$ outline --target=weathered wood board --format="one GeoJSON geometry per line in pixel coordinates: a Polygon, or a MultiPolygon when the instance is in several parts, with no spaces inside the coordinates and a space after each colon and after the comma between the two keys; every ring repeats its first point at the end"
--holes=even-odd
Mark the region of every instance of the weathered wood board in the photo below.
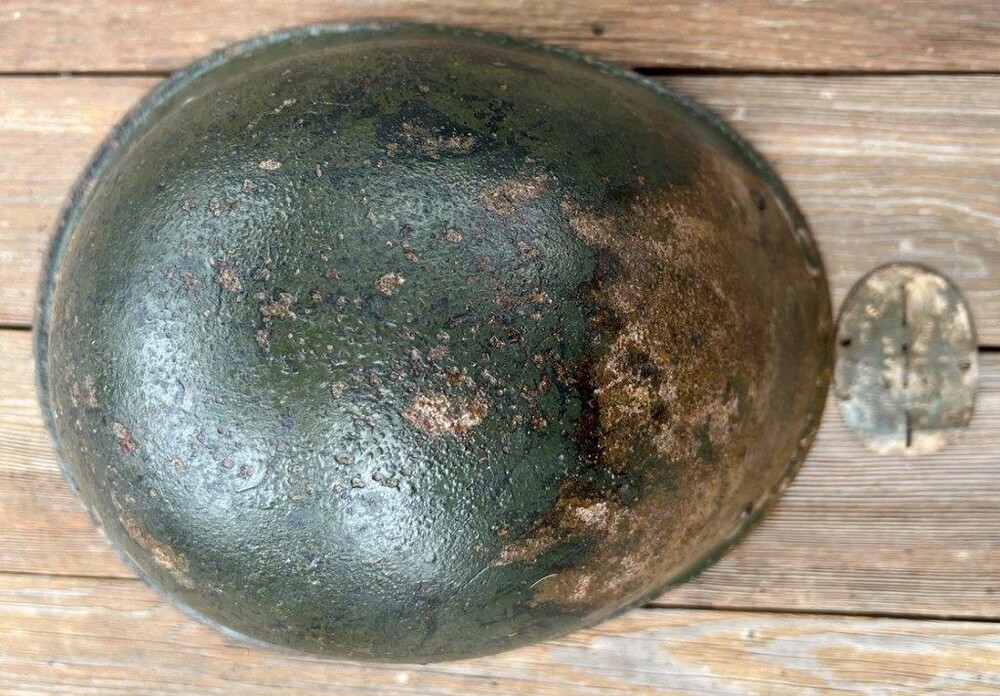
{"type": "Polygon", "coordinates": [[[746,0],[704,3],[665,3],[654,0],[577,0],[573,2],[482,0],[300,0],[294,2],[169,0],[121,2],[102,0],[6,0],[0,10],[0,71],[118,71],[173,70],[213,50],[260,33],[303,24],[381,19],[454,24],[518,35],[577,49],[628,65],[751,70],[950,70],[995,70],[1000,62],[1000,10],[995,3],[967,0],[944,3],[933,0],[844,0],[826,3],[746,0]]]}
{"type": "Polygon", "coordinates": [[[255,695],[331,693],[438,696],[513,695],[745,695],[766,696],[814,694],[988,694],[1000,690],[1000,625],[980,622],[947,622],[690,610],[642,609],[562,639],[483,659],[423,666],[403,666],[336,662],[303,656],[288,656],[235,644],[164,603],[144,584],[114,579],[68,578],[0,574],[0,689],[19,694],[228,694],[255,695]]]}
{"type": "MultiPolygon", "coordinates": [[[[971,617],[1000,619],[1000,454],[995,445],[1000,426],[1000,354],[982,354],[982,385],[977,412],[965,438],[936,455],[908,460],[873,456],[856,444],[831,403],[817,442],[802,471],[769,518],[729,554],[694,581],[665,594],[659,602],[674,605],[971,617]]],[[[0,430],[7,435],[0,443],[0,570],[42,574],[132,578],[132,573],[108,547],[62,479],[42,427],[34,392],[29,331],[0,330],[0,430]]]]}

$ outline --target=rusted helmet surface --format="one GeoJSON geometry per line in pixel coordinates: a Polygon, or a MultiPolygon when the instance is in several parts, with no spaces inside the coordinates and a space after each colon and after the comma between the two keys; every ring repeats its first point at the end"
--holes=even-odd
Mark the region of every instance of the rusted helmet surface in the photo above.
{"type": "Polygon", "coordinates": [[[688,578],[712,561],[756,520],[793,476],[817,428],[830,371],[831,314],[824,272],[801,214],[771,172],[742,140],[698,107],[634,74],[571,53],[470,31],[399,25],[313,27],[251,41],[208,58],[162,84],[119,125],[82,177],[59,223],[43,286],[37,340],[40,393],[65,472],[109,537],[149,582],[194,614],[252,641],[351,658],[419,662],[482,655],[553,637],[610,616],[688,578]]]}

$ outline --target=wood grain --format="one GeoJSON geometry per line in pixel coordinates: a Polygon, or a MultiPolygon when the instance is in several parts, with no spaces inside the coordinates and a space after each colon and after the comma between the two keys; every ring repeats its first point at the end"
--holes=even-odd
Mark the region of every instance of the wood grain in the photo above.
{"type": "Polygon", "coordinates": [[[592,53],[628,65],[702,67],[748,70],[994,70],[1000,65],[1000,6],[988,0],[954,0],[946,4],[935,0],[842,0],[836,3],[745,0],[705,3],[666,3],[653,0],[581,0],[571,3],[525,0],[513,4],[504,0],[302,0],[280,3],[258,0],[204,2],[197,0],[6,0],[0,12],[0,71],[105,71],[172,70],[231,42],[280,28],[310,23],[392,19],[461,25],[525,36],[592,53]]]}
{"type": "MultiPolygon", "coordinates": [[[[670,77],[665,83],[711,107],[750,139],[777,168],[809,217],[825,257],[837,302],[854,282],[877,264],[894,260],[925,261],[950,275],[968,296],[983,344],[1000,345],[1000,176],[1000,76],[898,77],[700,77],[670,77]]],[[[157,82],[147,78],[0,78],[0,263],[0,325],[26,325],[30,323],[39,268],[48,233],[66,193],[91,152],[125,110],[157,82]]]]}
{"type": "MultiPolygon", "coordinates": [[[[981,393],[972,426],[962,441],[936,455],[908,460],[875,457],[857,446],[833,409],[828,412],[821,434],[804,468],[771,516],[741,544],[697,579],[663,596],[659,602],[671,605],[756,608],[990,618],[1000,619],[1000,462],[995,436],[1000,430],[1000,354],[983,354],[981,393]]],[[[131,578],[132,574],[110,550],[60,476],[41,425],[33,390],[29,332],[0,330],[0,430],[7,436],[0,441],[0,571],[131,578]]]]}
{"type": "Polygon", "coordinates": [[[984,694],[1000,687],[1000,624],[918,621],[704,611],[640,609],[596,627],[553,641],[488,658],[426,666],[361,664],[279,654],[238,645],[166,605],[142,584],[110,579],[48,578],[0,575],[0,683],[23,687],[10,693],[53,694],[232,694],[405,694],[469,696],[477,694],[616,694],[623,695],[684,694],[774,695],[785,694],[984,694]]]}

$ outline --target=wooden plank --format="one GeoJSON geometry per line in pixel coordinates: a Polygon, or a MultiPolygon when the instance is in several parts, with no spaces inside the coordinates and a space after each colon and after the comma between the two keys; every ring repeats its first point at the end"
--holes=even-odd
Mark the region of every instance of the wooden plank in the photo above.
{"type": "Polygon", "coordinates": [[[144,585],[118,580],[0,575],[0,680],[6,693],[57,694],[227,694],[405,694],[469,696],[476,694],[648,694],[923,694],[927,693],[982,694],[1000,688],[1000,624],[977,622],[945,622],[678,610],[641,609],[593,628],[553,641],[487,658],[425,666],[362,664],[288,655],[238,645],[164,604],[144,585]]]}
{"type": "Polygon", "coordinates": [[[131,578],[132,574],[110,548],[62,477],[42,422],[34,383],[31,332],[4,330],[0,332],[0,431],[4,435],[0,442],[0,571],[15,571],[62,574],[103,575],[131,578]]]}
{"type": "MultiPolygon", "coordinates": [[[[713,108],[758,146],[784,177],[810,219],[822,248],[838,303],[852,283],[877,264],[894,260],[924,260],[950,275],[968,295],[983,344],[1000,345],[1000,176],[1000,76],[820,78],[815,77],[670,77],[665,83],[713,108]]],[[[86,159],[112,125],[156,81],[146,78],[0,78],[0,221],[0,325],[27,325],[31,319],[37,275],[48,233],[62,200],[86,159]]]]}
{"type": "MultiPolygon", "coordinates": [[[[806,465],[771,516],[741,544],[697,579],[663,596],[659,602],[671,605],[813,610],[1000,619],[1000,457],[995,444],[1000,427],[1000,354],[982,354],[982,385],[974,423],[961,442],[936,455],[908,460],[874,457],[857,446],[832,408],[806,465]]],[[[132,578],[132,574],[108,548],[62,480],[41,427],[32,384],[29,332],[0,330],[0,432],[6,433],[0,444],[0,571],[132,578]]]]}
{"type": "Polygon", "coordinates": [[[0,78],[0,324],[25,325],[31,322],[39,272],[52,227],[65,198],[91,153],[128,108],[156,83],[157,79],[95,80],[0,78]]]}
{"type": "Polygon", "coordinates": [[[890,0],[876,3],[858,0],[827,3],[745,0],[709,3],[664,3],[653,0],[583,0],[573,3],[555,3],[542,0],[302,0],[286,3],[251,0],[205,3],[198,0],[6,0],[0,19],[0,71],[128,70],[172,70],[231,42],[280,28],[318,22],[392,19],[461,25],[514,34],[577,49],[629,65],[703,67],[749,70],[993,70],[1000,64],[1000,7],[988,0],[890,0]]]}

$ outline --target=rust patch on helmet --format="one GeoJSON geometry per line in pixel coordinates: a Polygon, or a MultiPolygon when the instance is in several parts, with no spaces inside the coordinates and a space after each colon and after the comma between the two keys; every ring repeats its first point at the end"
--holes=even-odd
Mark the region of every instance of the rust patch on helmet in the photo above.
{"type": "Polygon", "coordinates": [[[544,189],[546,184],[546,177],[540,174],[525,178],[516,178],[504,179],[497,184],[481,191],[478,197],[479,204],[487,210],[498,215],[508,215],[527,201],[538,197],[544,189]]]}
{"type": "Polygon", "coordinates": [[[112,430],[117,440],[118,447],[124,452],[128,454],[134,453],[139,447],[133,438],[132,433],[125,425],[115,421],[112,425],[112,430]]]}
{"type": "MultiPolygon", "coordinates": [[[[265,354],[270,354],[270,338],[274,320],[295,320],[298,316],[291,308],[297,304],[297,299],[288,292],[279,292],[274,300],[263,301],[258,306],[260,318],[260,328],[256,331],[255,338],[258,345],[265,354]]],[[[265,296],[264,293],[256,293],[262,301],[265,296]]]]}
{"type": "Polygon", "coordinates": [[[440,159],[443,154],[467,154],[475,148],[478,142],[477,138],[471,134],[452,134],[446,135],[436,130],[423,125],[403,122],[400,127],[400,131],[396,139],[386,144],[385,151],[391,158],[399,153],[410,154],[419,154],[435,160],[440,159]]]}
{"type": "Polygon", "coordinates": [[[71,389],[71,402],[75,408],[83,408],[93,410],[99,409],[100,405],[96,393],[96,381],[94,376],[89,374],[84,376],[81,382],[73,382],[71,389]]]}
{"type": "Polygon", "coordinates": [[[653,451],[664,460],[692,459],[724,445],[741,398],[731,392],[731,375],[741,374],[746,382],[754,385],[759,360],[747,360],[748,341],[763,343],[765,338],[742,313],[736,287],[727,287],[726,275],[732,262],[726,249],[707,241],[721,237],[712,220],[689,210],[682,196],[637,199],[625,213],[598,214],[563,199],[561,208],[578,236],[609,259],[602,281],[589,289],[590,299],[600,310],[595,320],[616,329],[606,340],[606,348],[590,367],[588,378],[596,402],[603,460],[613,471],[622,471],[637,442],[653,434],[653,451]]]}
{"type": "Polygon", "coordinates": [[[229,263],[220,259],[216,259],[213,263],[215,270],[215,279],[218,285],[224,290],[228,292],[238,292],[242,290],[242,282],[234,267],[229,263]]]}
{"type": "Polygon", "coordinates": [[[282,292],[278,294],[275,300],[262,304],[259,309],[262,319],[283,319],[294,320],[296,315],[291,308],[296,302],[295,298],[291,294],[282,292]]]}
{"type": "Polygon", "coordinates": [[[403,416],[411,426],[432,437],[451,436],[458,436],[466,434],[481,423],[488,410],[488,404],[481,396],[477,395],[468,398],[452,397],[437,393],[423,395],[416,397],[403,412],[403,416]]]}
{"type": "Polygon", "coordinates": [[[384,295],[390,296],[395,294],[406,281],[402,275],[396,272],[388,272],[378,277],[374,284],[375,288],[384,295]]]}
{"type": "Polygon", "coordinates": [[[137,544],[147,552],[156,564],[168,572],[179,584],[188,589],[194,589],[194,581],[189,576],[189,562],[185,555],[148,533],[137,519],[121,505],[116,496],[112,495],[112,501],[117,512],[119,521],[127,535],[137,544]]]}
{"type": "Polygon", "coordinates": [[[503,546],[494,561],[494,565],[505,565],[514,563],[527,564],[536,561],[542,554],[576,534],[587,534],[599,537],[612,532],[624,521],[626,513],[621,504],[615,500],[601,499],[596,492],[572,480],[567,480],[560,488],[555,505],[538,520],[528,534],[503,546]]]}

